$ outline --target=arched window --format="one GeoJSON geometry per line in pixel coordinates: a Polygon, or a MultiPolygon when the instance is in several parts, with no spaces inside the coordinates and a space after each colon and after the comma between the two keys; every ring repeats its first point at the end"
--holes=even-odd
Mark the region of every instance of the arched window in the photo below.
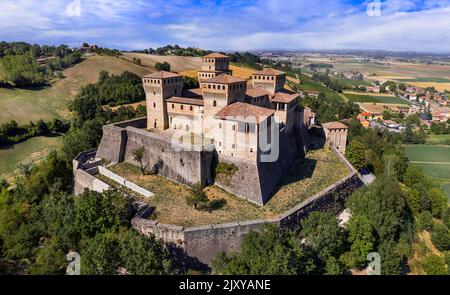
{"type": "Polygon", "coordinates": [[[216,107],[217,105],[217,103],[215,99],[213,102],[213,107],[216,107]]]}

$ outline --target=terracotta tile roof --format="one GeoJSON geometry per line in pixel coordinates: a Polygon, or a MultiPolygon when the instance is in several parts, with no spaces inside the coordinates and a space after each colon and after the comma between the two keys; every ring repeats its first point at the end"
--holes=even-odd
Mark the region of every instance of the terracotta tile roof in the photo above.
{"type": "Polygon", "coordinates": [[[337,122],[328,122],[330,123],[326,123],[322,124],[323,127],[329,129],[329,130],[334,129],[348,129],[348,126],[344,125],[343,123],[337,122]]]}
{"type": "Polygon", "coordinates": [[[166,102],[171,103],[177,103],[193,105],[202,106],[204,105],[204,100],[199,98],[178,97],[173,96],[175,97],[170,97],[170,98],[166,100],[166,102]]]}
{"type": "Polygon", "coordinates": [[[236,77],[224,74],[217,76],[203,81],[202,83],[211,83],[226,84],[230,84],[240,82],[246,82],[246,80],[236,77]]]}
{"type": "Polygon", "coordinates": [[[143,78],[160,78],[158,79],[165,78],[182,77],[182,75],[176,73],[165,71],[159,71],[157,72],[156,72],[143,76],[143,78]]]}
{"type": "Polygon", "coordinates": [[[251,88],[247,88],[246,95],[252,97],[260,97],[266,95],[268,95],[268,93],[265,88],[258,86],[259,87],[251,88]]]}
{"type": "Polygon", "coordinates": [[[194,89],[182,90],[182,94],[181,97],[193,98],[197,98],[202,96],[202,89],[200,88],[196,88],[194,89]]]}
{"type": "Polygon", "coordinates": [[[253,73],[253,75],[267,75],[276,76],[281,75],[286,73],[272,68],[266,68],[262,70],[257,72],[253,73]]]}
{"type": "Polygon", "coordinates": [[[228,56],[220,53],[213,53],[203,56],[203,58],[228,58],[228,56]]]}
{"type": "Polygon", "coordinates": [[[294,100],[299,97],[299,94],[293,93],[281,92],[277,92],[272,96],[271,100],[272,102],[287,103],[292,102],[290,101],[294,100]]]}
{"type": "Polygon", "coordinates": [[[226,119],[243,122],[252,123],[259,123],[263,121],[267,118],[274,114],[274,110],[253,105],[247,103],[238,102],[228,105],[223,108],[217,113],[215,115],[216,118],[222,119],[226,120],[226,119]]]}

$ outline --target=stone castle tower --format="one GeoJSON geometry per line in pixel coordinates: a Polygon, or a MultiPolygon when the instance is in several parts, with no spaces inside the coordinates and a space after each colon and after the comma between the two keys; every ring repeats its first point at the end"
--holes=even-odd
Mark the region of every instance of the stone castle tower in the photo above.
{"type": "Polygon", "coordinates": [[[198,80],[201,81],[218,76],[223,74],[232,75],[232,71],[229,68],[229,57],[225,55],[218,53],[213,53],[202,57],[202,64],[201,69],[198,73],[198,80]]]}
{"type": "Polygon", "coordinates": [[[255,72],[252,76],[252,83],[254,88],[258,87],[262,87],[272,94],[273,94],[283,89],[286,81],[286,73],[270,68],[269,69],[265,69],[261,71],[255,72]]]}
{"type": "Polygon", "coordinates": [[[181,75],[170,72],[160,71],[144,76],[143,79],[144,87],[146,95],[147,119],[147,128],[149,129],[153,128],[163,130],[167,129],[169,125],[167,113],[167,108],[165,100],[174,96],[181,96],[183,85],[183,79],[181,75]]]}

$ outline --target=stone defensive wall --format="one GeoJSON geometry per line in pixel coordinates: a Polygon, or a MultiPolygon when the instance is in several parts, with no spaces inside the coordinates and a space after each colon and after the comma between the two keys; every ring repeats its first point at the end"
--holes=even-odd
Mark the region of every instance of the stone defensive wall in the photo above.
{"type": "Polygon", "coordinates": [[[179,183],[191,186],[199,182],[205,185],[211,182],[211,166],[213,158],[213,148],[207,147],[200,150],[194,150],[190,151],[184,150],[177,151],[173,149],[171,139],[169,135],[145,130],[146,122],[146,118],[140,118],[115,124],[107,125],[103,127],[103,136],[97,152],[96,157],[103,159],[112,163],[126,162],[135,165],[140,165],[134,159],[133,152],[143,146],[146,148],[143,159],[143,163],[148,169],[173,180],[179,183]]]}
{"type": "Polygon", "coordinates": [[[244,236],[252,231],[257,231],[267,224],[274,224],[278,226],[283,230],[290,229],[298,229],[300,221],[306,217],[312,212],[317,211],[322,211],[336,213],[342,210],[345,200],[357,189],[363,185],[358,173],[346,159],[335,148],[331,147],[337,154],[343,163],[347,166],[349,173],[339,181],[304,201],[288,211],[272,219],[265,219],[235,222],[224,224],[215,224],[193,227],[184,227],[159,223],[159,222],[142,218],[138,216],[132,219],[132,226],[145,235],[153,234],[157,237],[169,243],[173,243],[183,248],[188,256],[197,258],[201,262],[205,264],[211,264],[212,260],[221,252],[240,251],[240,247],[244,236]]]}

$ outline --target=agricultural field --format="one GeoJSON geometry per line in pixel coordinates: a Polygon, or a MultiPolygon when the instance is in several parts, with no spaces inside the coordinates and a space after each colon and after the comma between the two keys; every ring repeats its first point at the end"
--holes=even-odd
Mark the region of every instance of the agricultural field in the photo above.
{"type": "MultiPolygon", "coordinates": [[[[194,226],[208,224],[214,224],[274,217],[287,210],[324,189],[345,176],[349,173],[345,165],[341,163],[336,155],[327,149],[310,151],[304,159],[300,159],[295,163],[287,176],[274,195],[265,206],[261,207],[231,194],[215,186],[209,186],[204,190],[210,200],[218,200],[222,199],[226,201],[225,205],[221,208],[210,212],[196,210],[186,204],[186,197],[191,194],[190,189],[158,175],[142,175],[138,167],[125,163],[120,163],[110,167],[112,171],[153,192],[155,196],[143,200],[156,208],[156,214],[155,219],[162,223],[168,223],[186,226],[194,226]]],[[[109,184],[117,187],[117,184],[106,178],[96,175],[109,184]]]]}
{"type": "Polygon", "coordinates": [[[33,163],[42,159],[52,150],[59,150],[62,146],[62,136],[57,137],[35,137],[21,143],[15,145],[9,148],[4,148],[0,149],[0,178],[5,178],[11,181],[18,172],[18,166],[21,164],[28,164],[33,163]]]}
{"type": "Polygon", "coordinates": [[[324,93],[327,97],[338,100],[343,100],[343,99],[340,95],[329,88],[324,86],[321,84],[313,80],[309,77],[303,74],[299,76],[301,83],[297,86],[299,86],[301,90],[308,91],[316,91],[324,93]]]}
{"type": "Polygon", "coordinates": [[[438,134],[440,135],[432,134],[427,135],[426,144],[437,145],[449,145],[450,147],[450,134],[438,134]]]}
{"type": "Polygon", "coordinates": [[[162,63],[166,60],[171,66],[171,71],[178,72],[196,70],[200,69],[201,65],[201,57],[177,56],[161,56],[138,53],[124,52],[122,57],[131,60],[137,58],[141,59],[142,65],[154,71],[156,62],[162,63]]]}
{"type": "Polygon", "coordinates": [[[71,98],[75,96],[80,87],[92,83],[97,82],[99,73],[104,70],[115,74],[119,74],[125,71],[130,71],[142,76],[150,71],[148,69],[134,64],[120,58],[105,56],[91,56],[82,62],[64,71],[64,78],[53,83],[49,86],[44,88],[35,90],[21,89],[10,89],[0,88],[0,123],[15,119],[20,124],[24,124],[30,121],[36,121],[40,119],[46,120],[50,120],[54,118],[67,118],[71,115],[67,108],[67,103],[71,98]]]}
{"type": "Polygon", "coordinates": [[[410,160],[411,164],[416,165],[423,169],[426,174],[437,181],[446,192],[447,195],[450,199],[450,146],[426,145],[409,145],[405,147],[407,156],[410,160]]]}
{"type": "Polygon", "coordinates": [[[406,105],[410,104],[406,101],[400,98],[391,95],[365,94],[361,94],[346,92],[344,92],[344,94],[350,101],[355,102],[369,103],[371,102],[375,103],[392,104],[402,104],[406,105]]]}

